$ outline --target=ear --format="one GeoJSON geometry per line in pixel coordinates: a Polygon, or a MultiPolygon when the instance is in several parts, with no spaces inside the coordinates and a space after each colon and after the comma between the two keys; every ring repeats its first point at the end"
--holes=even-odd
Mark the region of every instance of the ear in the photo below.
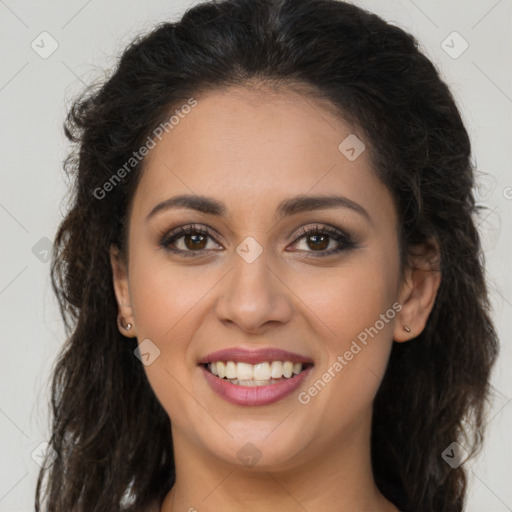
{"type": "Polygon", "coordinates": [[[113,284],[118,307],[118,328],[121,334],[127,337],[136,337],[136,332],[128,283],[128,277],[127,266],[119,251],[118,247],[112,245],[109,252],[113,278],[113,284]]]}
{"type": "Polygon", "coordinates": [[[399,299],[402,308],[398,314],[394,332],[394,341],[403,342],[418,336],[424,329],[431,311],[434,305],[436,296],[441,282],[441,272],[439,267],[440,253],[437,244],[430,242],[426,244],[415,246],[414,252],[410,257],[405,272],[404,278],[400,286],[399,299]]]}

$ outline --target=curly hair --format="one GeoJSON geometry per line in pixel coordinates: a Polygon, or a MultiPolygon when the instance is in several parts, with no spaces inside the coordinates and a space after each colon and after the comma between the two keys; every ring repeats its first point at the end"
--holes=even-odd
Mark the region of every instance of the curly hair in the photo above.
{"type": "Polygon", "coordinates": [[[129,43],[111,76],[81,94],[72,104],[63,128],[72,148],[63,166],[73,182],[70,207],[55,237],[51,276],[68,337],[55,366],[51,386],[51,444],[59,457],[40,472],[36,492],[36,509],[55,512],[140,511],[162,501],[176,480],[170,420],[152,391],[140,361],[133,355],[137,340],[123,337],[116,326],[117,309],[109,257],[109,246],[124,247],[130,205],[143,168],[143,159],[101,200],[97,192],[132,155],[175,107],[204,91],[254,83],[293,87],[328,101],[338,115],[357,126],[367,138],[376,174],[393,195],[400,222],[400,245],[403,265],[409,260],[417,244],[434,242],[439,249],[440,287],[425,329],[413,341],[393,345],[388,366],[374,403],[371,450],[375,480],[382,493],[392,501],[397,490],[407,498],[406,510],[429,512],[463,511],[467,486],[465,465],[452,469],[440,455],[453,442],[458,440],[473,457],[481,447],[490,387],[490,374],[498,352],[498,339],[491,318],[477,218],[480,209],[474,198],[475,171],[469,137],[451,92],[430,60],[421,52],[417,40],[407,32],[354,5],[335,0],[223,0],[200,3],[188,9],[179,21],[162,23],[129,43]]]}

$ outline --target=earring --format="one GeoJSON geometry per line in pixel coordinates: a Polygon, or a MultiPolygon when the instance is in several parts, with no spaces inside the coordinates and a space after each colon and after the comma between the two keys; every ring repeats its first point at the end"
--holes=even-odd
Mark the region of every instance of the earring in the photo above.
{"type": "Polygon", "coordinates": [[[124,324],[122,317],[118,317],[118,323],[122,328],[126,330],[130,330],[132,328],[132,324],[130,323],[124,324]]]}
{"type": "Polygon", "coordinates": [[[406,325],[405,324],[404,329],[405,331],[409,333],[411,332],[411,329],[406,325]]]}

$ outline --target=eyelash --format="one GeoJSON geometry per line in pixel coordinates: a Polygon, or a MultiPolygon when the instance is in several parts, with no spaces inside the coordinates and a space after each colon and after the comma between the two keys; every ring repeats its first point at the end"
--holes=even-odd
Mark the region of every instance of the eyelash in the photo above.
{"type": "MultiPolygon", "coordinates": [[[[309,258],[316,258],[329,256],[357,247],[357,244],[349,234],[338,229],[327,226],[322,226],[317,225],[313,226],[302,227],[296,235],[295,243],[305,237],[313,235],[326,235],[340,244],[337,249],[328,251],[305,251],[312,252],[315,256],[305,256],[309,258]]],[[[201,226],[195,225],[188,225],[177,228],[161,238],[159,245],[168,251],[187,257],[197,257],[196,253],[202,253],[205,249],[195,251],[178,249],[169,247],[182,237],[193,234],[197,234],[209,237],[215,241],[209,230],[201,226]]]]}

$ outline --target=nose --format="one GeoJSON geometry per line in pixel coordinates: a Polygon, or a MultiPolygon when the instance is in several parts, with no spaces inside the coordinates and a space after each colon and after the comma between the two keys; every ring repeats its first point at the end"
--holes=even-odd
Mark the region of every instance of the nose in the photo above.
{"type": "Polygon", "coordinates": [[[261,333],[273,325],[284,324],[290,321],[293,313],[293,293],[286,285],[283,273],[278,271],[276,263],[271,266],[264,252],[256,260],[249,263],[237,255],[234,256],[234,267],[225,278],[219,290],[219,296],[216,306],[216,313],[219,320],[224,323],[236,326],[241,330],[248,333],[261,333]]]}

